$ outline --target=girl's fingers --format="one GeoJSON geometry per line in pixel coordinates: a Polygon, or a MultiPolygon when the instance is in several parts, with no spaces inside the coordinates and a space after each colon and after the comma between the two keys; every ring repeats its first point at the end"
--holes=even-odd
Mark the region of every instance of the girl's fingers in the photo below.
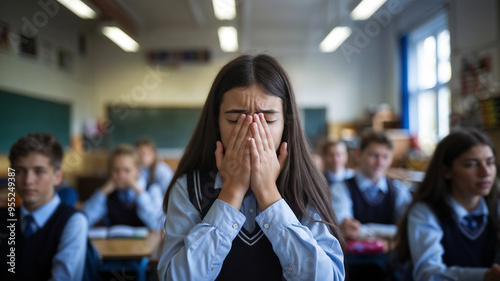
{"type": "Polygon", "coordinates": [[[236,125],[233,130],[230,137],[227,149],[230,150],[232,150],[233,149],[239,133],[242,127],[245,120],[246,115],[242,114],[241,114],[238,119],[236,125]]]}
{"type": "Polygon", "coordinates": [[[260,136],[260,141],[262,144],[263,150],[265,150],[269,149],[268,140],[267,134],[266,133],[263,127],[263,122],[265,122],[265,120],[263,114],[256,114],[254,118],[255,123],[257,124],[257,128],[260,136]]]}
{"type": "Polygon", "coordinates": [[[247,144],[245,141],[247,138],[248,131],[253,119],[251,115],[248,115],[244,120],[244,122],[239,132],[238,133],[233,149],[236,151],[242,151],[242,146],[247,146],[247,144]]]}
{"type": "Polygon", "coordinates": [[[261,122],[262,120],[262,125],[266,136],[267,138],[268,146],[272,151],[276,151],[273,138],[269,127],[264,117],[264,114],[260,113],[259,115],[261,122]]]}
{"type": "Polygon", "coordinates": [[[254,138],[250,138],[249,141],[250,150],[251,156],[251,160],[252,166],[258,165],[260,160],[259,155],[259,153],[257,147],[256,142],[254,138]]]}
{"type": "Polygon", "coordinates": [[[285,165],[286,159],[288,156],[287,143],[285,142],[283,142],[280,148],[279,157],[278,155],[278,160],[280,167],[280,173],[285,165]]]}
{"type": "Polygon", "coordinates": [[[258,118],[256,114],[254,117],[254,123],[252,123],[252,132],[253,138],[257,148],[257,151],[262,152],[265,150],[265,149],[259,129],[258,118]]]}
{"type": "Polygon", "coordinates": [[[216,145],[215,155],[216,159],[216,165],[219,171],[221,166],[223,158],[223,146],[221,142],[217,140],[216,145]]]}
{"type": "Polygon", "coordinates": [[[248,141],[251,137],[252,139],[252,134],[251,125],[250,125],[247,130],[246,135],[239,147],[238,150],[238,154],[242,160],[244,156],[249,156],[250,153],[249,148],[249,143],[248,141]]]}

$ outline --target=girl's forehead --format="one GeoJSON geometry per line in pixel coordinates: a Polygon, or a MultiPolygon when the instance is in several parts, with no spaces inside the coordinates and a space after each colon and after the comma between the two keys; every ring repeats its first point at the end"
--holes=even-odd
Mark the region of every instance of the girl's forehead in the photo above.
{"type": "Polygon", "coordinates": [[[252,86],[247,88],[234,88],[230,90],[225,93],[221,104],[221,108],[232,107],[237,107],[240,109],[273,109],[281,111],[282,107],[282,103],[279,97],[265,92],[256,86],[252,86]]]}

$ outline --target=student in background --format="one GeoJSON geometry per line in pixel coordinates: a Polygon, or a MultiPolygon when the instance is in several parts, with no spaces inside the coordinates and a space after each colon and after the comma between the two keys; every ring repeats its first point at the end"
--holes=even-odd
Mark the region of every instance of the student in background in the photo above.
{"type": "Polygon", "coordinates": [[[83,207],[83,211],[88,218],[90,225],[93,225],[104,218],[107,225],[116,225],[120,224],[134,226],[146,226],[152,230],[160,230],[162,225],[161,219],[162,215],[161,208],[163,194],[159,185],[155,184],[148,186],[145,179],[139,177],[140,169],[140,164],[139,155],[136,149],[132,146],[125,144],[117,146],[111,154],[109,160],[109,180],[89,198],[85,203],[83,207]]]}
{"type": "MultiPolygon", "coordinates": [[[[15,190],[22,199],[22,205],[15,211],[18,219],[15,223],[15,245],[8,245],[6,238],[0,243],[1,263],[0,280],[81,280],[84,272],[85,258],[87,247],[88,223],[84,215],[78,212],[74,208],[62,203],[54,188],[61,182],[63,174],[61,167],[63,155],[63,149],[54,136],[47,134],[29,134],[16,142],[10,149],[9,158],[12,167],[15,171],[15,190]],[[7,272],[8,265],[5,259],[11,246],[15,248],[15,273],[7,272]]],[[[3,237],[12,236],[4,233],[8,228],[2,227],[3,237]]],[[[2,210],[2,216],[6,216],[8,211],[2,210]]],[[[6,217],[1,224],[8,224],[6,217]]]]}
{"type": "Polygon", "coordinates": [[[438,144],[427,170],[425,178],[414,194],[413,200],[399,228],[397,253],[400,260],[410,260],[413,266],[412,275],[415,280],[500,280],[499,239],[500,228],[499,207],[498,201],[500,188],[497,176],[495,150],[491,141],[485,134],[473,129],[462,129],[451,133],[438,144]]]}
{"type": "Polygon", "coordinates": [[[347,147],[343,141],[327,141],[322,148],[321,155],[323,160],[324,168],[325,168],[324,173],[326,179],[330,186],[336,183],[341,182],[354,176],[354,171],[351,169],[345,167],[347,163],[348,159],[347,147]]]}
{"type": "Polygon", "coordinates": [[[166,214],[165,241],[158,269],[160,280],[261,280],[344,280],[343,252],[341,246],[342,237],[336,223],[334,214],[328,201],[328,185],[313,162],[300,123],[298,109],[289,80],[284,70],[274,58],[266,55],[243,55],[226,64],[216,77],[208,96],[196,128],[165,197],[164,208],[166,214]]]}
{"type": "Polygon", "coordinates": [[[154,141],[148,138],[141,138],[136,142],[136,146],[140,156],[141,166],[140,177],[146,179],[147,183],[147,187],[154,183],[158,184],[162,188],[163,194],[166,193],[168,187],[173,176],[173,172],[171,168],[165,163],[158,160],[156,143],[155,145],[154,141]]]}
{"type": "Polygon", "coordinates": [[[362,225],[367,223],[390,224],[395,224],[404,213],[411,200],[411,195],[409,190],[402,182],[392,179],[386,178],[386,173],[392,161],[393,145],[391,140],[383,133],[371,131],[361,135],[360,149],[356,152],[356,158],[358,165],[355,175],[351,178],[339,183],[335,184],[332,189],[332,206],[340,223],[344,236],[348,239],[355,239],[359,238],[359,232],[362,225]]]}

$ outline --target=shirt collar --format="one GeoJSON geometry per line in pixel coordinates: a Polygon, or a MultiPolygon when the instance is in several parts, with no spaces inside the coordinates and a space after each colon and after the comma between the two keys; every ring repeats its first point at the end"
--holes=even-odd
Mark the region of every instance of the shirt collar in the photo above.
{"type": "Polygon", "coordinates": [[[359,170],[357,170],[355,174],[355,179],[359,189],[363,192],[370,188],[376,187],[376,188],[380,189],[383,193],[387,193],[388,191],[387,181],[385,176],[380,178],[375,185],[370,179],[369,179],[359,170]]]}
{"type": "Polygon", "coordinates": [[[477,208],[475,209],[471,212],[470,213],[462,206],[451,196],[447,194],[446,199],[446,200],[449,205],[452,209],[455,217],[458,221],[463,219],[465,216],[470,215],[486,215],[486,217],[489,213],[485,199],[482,197],[480,198],[480,202],[477,208]]]}
{"type": "Polygon", "coordinates": [[[29,215],[32,215],[35,223],[37,227],[42,228],[47,221],[58,207],[61,201],[57,193],[54,193],[54,197],[47,203],[36,210],[30,213],[22,204],[20,208],[21,210],[21,221],[25,216],[29,215]]]}
{"type": "Polygon", "coordinates": [[[332,171],[328,170],[326,170],[326,174],[330,181],[335,182],[343,181],[346,177],[347,170],[345,168],[341,168],[337,173],[333,173],[332,171]]]}

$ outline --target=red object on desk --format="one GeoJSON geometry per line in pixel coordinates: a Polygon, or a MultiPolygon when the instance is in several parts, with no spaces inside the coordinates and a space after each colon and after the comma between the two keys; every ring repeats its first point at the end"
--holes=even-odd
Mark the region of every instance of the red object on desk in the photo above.
{"type": "Polygon", "coordinates": [[[346,243],[346,252],[349,254],[361,254],[359,255],[368,254],[379,254],[384,253],[385,247],[383,241],[378,239],[373,239],[375,240],[347,240],[346,243]]]}

